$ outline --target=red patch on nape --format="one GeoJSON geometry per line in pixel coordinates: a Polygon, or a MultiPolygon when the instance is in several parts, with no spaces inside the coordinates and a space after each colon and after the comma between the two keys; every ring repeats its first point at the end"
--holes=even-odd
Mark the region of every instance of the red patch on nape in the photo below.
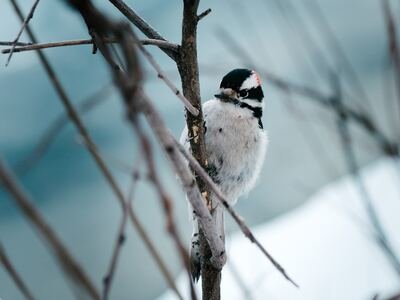
{"type": "Polygon", "coordinates": [[[257,84],[260,85],[261,85],[261,80],[259,74],[258,76],[258,72],[257,74],[253,69],[253,74],[255,75],[257,84]]]}

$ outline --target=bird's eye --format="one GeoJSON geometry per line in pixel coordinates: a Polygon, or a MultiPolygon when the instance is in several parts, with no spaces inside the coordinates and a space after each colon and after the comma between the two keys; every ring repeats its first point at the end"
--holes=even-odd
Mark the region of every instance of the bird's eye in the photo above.
{"type": "Polygon", "coordinates": [[[239,92],[239,96],[242,98],[246,98],[248,95],[249,94],[247,90],[240,90],[239,92]]]}

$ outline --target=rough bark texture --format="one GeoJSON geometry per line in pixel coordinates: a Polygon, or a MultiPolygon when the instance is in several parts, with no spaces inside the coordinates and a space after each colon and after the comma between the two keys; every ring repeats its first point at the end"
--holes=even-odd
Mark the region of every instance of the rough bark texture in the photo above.
{"type": "MultiPolygon", "coordinates": [[[[197,28],[198,18],[197,13],[199,2],[198,0],[184,0],[184,4],[182,30],[182,40],[178,65],[179,72],[181,77],[184,96],[199,110],[199,116],[194,116],[187,112],[186,119],[192,154],[205,170],[207,167],[207,155],[204,138],[204,124],[201,103],[198,65],[197,60],[197,28]]],[[[200,231],[200,246],[202,258],[201,266],[202,288],[204,300],[216,300],[220,299],[221,270],[214,268],[210,261],[211,255],[210,248],[201,229],[200,231]]],[[[202,179],[196,176],[197,183],[200,190],[205,197],[209,210],[212,207],[210,202],[209,192],[205,184],[202,179]]]]}

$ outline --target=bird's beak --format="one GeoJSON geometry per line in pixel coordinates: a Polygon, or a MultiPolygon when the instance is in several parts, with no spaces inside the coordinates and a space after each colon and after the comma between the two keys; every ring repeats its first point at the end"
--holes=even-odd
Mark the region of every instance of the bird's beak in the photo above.
{"type": "Polygon", "coordinates": [[[220,100],[225,102],[232,101],[232,99],[234,99],[236,94],[234,90],[228,88],[226,89],[221,89],[219,93],[219,94],[214,95],[216,99],[217,98],[220,99],[220,100]]]}
{"type": "Polygon", "coordinates": [[[221,93],[213,95],[217,98],[225,102],[231,100],[231,96],[221,92],[221,93]]]}

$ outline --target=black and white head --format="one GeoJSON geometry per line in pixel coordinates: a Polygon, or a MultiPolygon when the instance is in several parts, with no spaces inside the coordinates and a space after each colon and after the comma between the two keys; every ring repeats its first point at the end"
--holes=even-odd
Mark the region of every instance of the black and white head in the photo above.
{"type": "Polygon", "coordinates": [[[264,96],[261,86],[261,82],[259,76],[255,71],[247,69],[234,69],[224,76],[221,82],[220,87],[220,93],[214,96],[223,101],[229,102],[229,100],[236,100],[252,105],[252,104],[258,106],[257,103],[262,103],[264,96]],[[255,103],[249,102],[254,101],[255,103]]]}
{"type": "Polygon", "coordinates": [[[224,76],[220,85],[220,93],[214,96],[221,101],[233,104],[252,111],[254,116],[259,120],[260,127],[262,128],[261,118],[262,114],[263,102],[264,95],[262,90],[260,77],[255,71],[247,69],[234,69],[224,76]]]}

